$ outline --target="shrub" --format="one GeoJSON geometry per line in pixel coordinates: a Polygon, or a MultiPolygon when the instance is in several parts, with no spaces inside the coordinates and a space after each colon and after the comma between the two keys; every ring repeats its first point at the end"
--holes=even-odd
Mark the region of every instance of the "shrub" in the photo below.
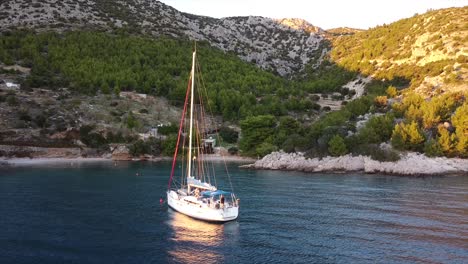
{"type": "Polygon", "coordinates": [[[332,100],[343,100],[344,98],[344,96],[340,94],[335,94],[331,96],[332,100]]]}
{"type": "Polygon", "coordinates": [[[374,105],[379,108],[384,108],[386,107],[388,102],[387,100],[387,96],[379,96],[375,97],[374,101],[374,105]]]}
{"type": "Polygon", "coordinates": [[[320,100],[320,96],[315,94],[311,96],[311,100],[314,101],[319,101],[320,100]]]}
{"type": "Polygon", "coordinates": [[[142,140],[139,140],[129,146],[129,151],[132,156],[138,156],[146,154],[149,154],[150,150],[150,148],[148,144],[142,140]]]}
{"type": "Polygon", "coordinates": [[[31,121],[32,119],[27,110],[25,109],[20,109],[19,112],[19,119],[25,121],[31,121]]]}
{"type": "Polygon", "coordinates": [[[101,134],[96,132],[92,132],[92,130],[96,127],[92,125],[85,125],[81,127],[80,128],[80,140],[89,147],[94,148],[103,148],[107,146],[107,140],[101,134]]]}
{"type": "Polygon", "coordinates": [[[282,143],[281,147],[284,152],[291,153],[293,152],[305,150],[305,149],[307,145],[307,141],[305,138],[298,134],[293,134],[289,136],[288,136],[286,140],[282,143]]]}
{"type": "Polygon", "coordinates": [[[236,131],[228,127],[221,127],[219,131],[219,134],[224,141],[228,143],[236,143],[238,139],[239,133],[236,131]]]}
{"type": "Polygon", "coordinates": [[[274,145],[270,143],[266,142],[264,142],[262,143],[256,147],[256,154],[261,157],[262,157],[273,152],[278,150],[278,148],[274,145]]]}
{"type": "Polygon", "coordinates": [[[339,156],[344,155],[349,152],[348,151],[344,140],[341,136],[337,135],[336,135],[332,137],[328,143],[328,152],[333,156],[339,156]]]}
{"type": "Polygon", "coordinates": [[[424,151],[425,155],[429,157],[433,157],[442,156],[443,154],[442,148],[441,147],[437,140],[431,139],[427,141],[424,146],[424,151]]]}
{"type": "Polygon", "coordinates": [[[238,148],[233,146],[233,147],[228,148],[228,153],[231,155],[237,155],[239,150],[238,149],[238,148]]]}
{"type": "Polygon", "coordinates": [[[375,160],[383,162],[394,162],[399,160],[400,158],[399,154],[393,150],[389,149],[382,149],[377,146],[378,147],[372,148],[372,150],[370,153],[370,157],[375,160]]]}
{"type": "Polygon", "coordinates": [[[47,119],[44,114],[45,113],[43,113],[38,115],[33,119],[35,120],[33,120],[36,125],[41,128],[47,127],[47,119]]]}
{"type": "Polygon", "coordinates": [[[6,101],[9,106],[17,106],[19,104],[17,99],[15,95],[9,95],[6,97],[6,101]]]}
{"type": "Polygon", "coordinates": [[[420,129],[418,123],[413,120],[410,124],[406,124],[402,123],[396,125],[392,133],[391,142],[393,147],[397,148],[395,149],[406,150],[420,151],[422,150],[425,139],[424,135],[420,129]]]}
{"type": "Polygon", "coordinates": [[[454,154],[454,152],[456,144],[456,136],[454,133],[450,133],[445,127],[441,126],[438,127],[438,132],[439,136],[437,141],[441,148],[444,154],[449,156],[450,155],[454,154]]]}
{"type": "Polygon", "coordinates": [[[176,125],[172,124],[165,126],[158,127],[158,133],[162,134],[163,135],[168,135],[173,134],[178,132],[178,127],[176,125]]]}
{"type": "Polygon", "coordinates": [[[388,97],[393,98],[398,95],[398,91],[397,91],[396,87],[393,86],[389,86],[386,91],[386,95],[387,93],[388,97]]]}
{"type": "MultiPolygon", "coordinates": [[[[170,134],[162,143],[162,154],[165,156],[173,156],[175,151],[175,149],[177,142],[177,135],[173,134],[170,134]]],[[[179,153],[180,155],[180,150],[179,153]]]]}
{"type": "Polygon", "coordinates": [[[139,121],[135,118],[132,112],[130,112],[127,117],[126,120],[126,124],[127,128],[132,129],[133,129],[139,126],[140,125],[139,121]]]}

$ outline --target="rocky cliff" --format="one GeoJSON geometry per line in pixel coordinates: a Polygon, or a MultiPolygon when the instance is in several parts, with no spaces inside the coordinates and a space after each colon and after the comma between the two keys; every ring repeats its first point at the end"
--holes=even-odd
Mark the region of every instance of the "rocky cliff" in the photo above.
{"type": "Polygon", "coordinates": [[[213,46],[225,51],[233,52],[246,61],[257,64],[261,68],[271,70],[285,76],[302,69],[310,60],[320,47],[323,38],[321,29],[303,20],[297,19],[288,19],[278,20],[262,17],[232,17],[219,19],[183,13],[158,1],[142,0],[115,1],[95,0],[66,0],[62,1],[50,0],[10,0],[0,3],[0,31],[16,28],[26,28],[40,30],[52,29],[58,31],[73,29],[94,29],[107,30],[123,28],[134,34],[150,34],[154,36],[167,35],[180,38],[188,38],[199,41],[207,41],[213,46]]]}

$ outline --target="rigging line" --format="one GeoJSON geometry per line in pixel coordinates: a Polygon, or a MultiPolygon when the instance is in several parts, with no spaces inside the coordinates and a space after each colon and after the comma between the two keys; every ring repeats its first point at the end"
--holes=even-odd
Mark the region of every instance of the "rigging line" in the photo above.
{"type": "MultiPolygon", "coordinates": [[[[202,117],[201,124],[201,131],[203,131],[202,136],[203,137],[205,138],[205,142],[201,142],[204,144],[203,147],[202,155],[205,157],[206,154],[207,156],[206,149],[206,140],[208,136],[208,133],[206,133],[207,129],[206,120],[206,116],[204,110],[204,104],[200,94],[199,95],[201,101],[200,106],[200,112],[203,118],[202,117]]],[[[214,179],[214,175],[211,175],[209,170],[208,170],[205,168],[209,168],[209,164],[208,160],[204,159],[203,162],[203,167],[206,177],[207,178],[210,185],[211,185],[211,180],[212,176],[214,179]]]]}
{"type": "MultiPolygon", "coordinates": [[[[186,185],[186,179],[187,171],[185,170],[186,150],[186,136],[183,136],[183,140],[182,145],[183,149],[182,150],[181,169],[182,175],[181,179],[182,183],[181,188],[186,185]]],[[[184,130],[185,132],[187,131],[185,130],[184,130]]]]}
{"type": "MultiPolygon", "coordinates": [[[[204,147],[203,143],[204,127],[204,119],[205,117],[202,111],[202,107],[203,101],[201,97],[200,96],[201,85],[200,84],[199,77],[196,81],[197,87],[200,89],[197,89],[198,102],[197,109],[197,115],[198,119],[197,128],[198,128],[197,135],[200,148],[198,151],[199,159],[199,165],[201,169],[201,172],[203,176],[203,181],[207,182],[211,184],[209,177],[208,178],[206,174],[204,168],[205,161],[204,160],[205,156],[204,155],[204,147]]],[[[196,68],[197,72],[197,76],[201,73],[199,68],[199,64],[197,60],[196,68]]]]}
{"type": "MultiPolygon", "coordinates": [[[[198,101],[199,103],[197,107],[198,122],[197,125],[198,130],[197,133],[200,148],[198,152],[199,152],[199,166],[200,166],[204,181],[207,181],[211,186],[211,181],[210,176],[206,173],[205,169],[205,165],[206,163],[204,149],[205,151],[205,146],[203,140],[203,139],[205,135],[205,115],[203,111],[203,99],[201,96],[200,89],[197,90],[198,101]]],[[[200,82],[197,78],[197,87],[201,87],[200,82]]]]}
{"type": "Polygon", "coordinates": [[[196,119],[195,126],[195,140],[197,148],[195,149],[196,153],[197,160],[196,161],[197,165],[197,169],[198,179],[201,179],[199,180],[203,181],[203,174],[201,174],[200,167],[200,150],[199,129],[199,125],[198,118],[199,118],[198,113],[195,116],[195,121],[196,119]]]}
{"type": "Polygon", "coordinates": [[[173,178],[175,167],[178,150],[180,139],[182,131],[183,122],[185,117],[185,114],[187,106],[188,99],[189,95],[190,85],[192,81],[190,77],[188,84],[184,106],[183,112],[182,113],[182,117],[180,121],[178,135],[177,140],[176,147],[173,158],[172,167],[170,177],[168,184],[168,190],[170,190],[171,184],[173,178]]]}
{"type": "Polygon", "coordinates": [[[201,132],[203,128],[202,126],[202,122],[203,116],[201,116],[203,115],[199,116],[199,122],[197,122],[197,130],[198,128],[197,135],[197,140],[199,144],[200,148],[197,149],[198,155],[199,157],[198,162],[200,170],[199,170],[202,176],[204,181],[207,181],[206,179],[208,179],[208,184],[209,182],[209,178],[205,177],[207,176],[204,169],[204,159],[205,157],[203,151],[204,149],[203,135],[201,132]]]}
{"type": "MultiPolygon", "coordinates": [[[[199,76],[198,82],[200,82],[200,85],[201,89],[198,89],[202,92],[201,93],[205,92],[200,96],[205,96],[208,102],[208,94],[206,86],[204,80],[203,75],[201,72],[201,67],[199,63],[198,65],[198,70],[200,71],[199,76]]],[[[213,125],[214,123],[214,128],[216,131],[216,123],[214,118],[213,111],[211,111],[211,107],[209,103],[208,104],[208,114],[204,115],[209,117],[208,119],[213,125]]],[[[211,168],[212,173],[214,182],[217,187],[217,180],[215,174],[215,169],[214,162],[210,162],[208,167],[211,168]]],[[[229,174],[226,168],[226,172],[229,178],[229,174]]],[[[232,186],[230,190],[233,190],[232,186]]],[[[204,112],[205,108],[203,108],[204,112]]]]}
{"type": "MultiPolygon", "coordinates": [[[[225,169],[226,173],[228,177],[228,179],[231,189],[231,190],[234,194],[234,190],[230,175],[230,174],[227,168],[227,163],[225,157],[222,155],[221,154],[225,169]]],[[[205,93],[207,98],[208,98],[208,94],[205,84],[204,86],[204,79],[202,74],[201,73],[201,69],[198,71],[200,71],[199,78],[202,83],[201,87],[205,88],[203,90],[205,93]]],[[[213,112],[210,105],[208,103],[208,109],[210,114],[212,115],[213,112]]],[[[220,146],[221,144],[221,138],[219,135],[219,133],[216,133],[216,136],[219,141],[220,146]]]]}
{"type": "MultiPolygon", "coordinates": [[[[204,101],[202,99],[201,108],[201,112],[204,114],[202,115],[208,117],[204,119],[203,118],[203,123],[204,129],[207,139],[209,133],[207,133],[213,131],[212,130],[216,131],[217,130],[216,125],[216,123],[212,115],[208,114],[207,114],[204,101]]],[[[205,163],[207,174],[210,178],[210,181],[213,180],[215,186],[217,186],[217,180],[215,170],[215,163],[212,159],[211,162],[207,161],[205,163]]],[[[199,94],[200,98],[204,97],[202,92],[204,91],[206,95],[206,99],[208,99],[206,88],[207,87],[202,84],[202,80],[198,80],[201,84],[199,85],[205,89],[199,94]]],[[[211,146],[211,149],[214,153],[215,149],[214,146],[211,146]]]]}
{"type": "MultiPolygon", "coordinates": [[[[206,132],[209,128],[207,124],[206,126],[207,120],[212,122],[211,123],[215,124],[215,122],[211,120],[212,116],[213,115],[207,115],[205,111],[204,103],[204,100],[202,100],[203,96],[203,92],[205,92],[206,96],[206,101],[208,101],[208,98],[206,90],[206,86],[204,85],[202,73],[201,68],[201,66],[198,62],[197,66],[198,74],[199,78],[197,79],[198,85],[200,88],[198,93],[199,97],[200,105],[200,111],[203,117],[209,117],[207,118],[203,118],[202,121],[203,131],[206,132]]],[[[214,162],[212,161],[210,162],[206,160],[204,163],[207,168],[207,175],[211,185],[211,179],[212,177],[215,185],[216,186],[217,186],[216,177],[215,178],[214,167],[214,162]],[[212,174],[211,172],[211,167],[213,172],[212,174]]],[[[202,133],[206,136],[208,136],[208,133],[202,133]]]]}

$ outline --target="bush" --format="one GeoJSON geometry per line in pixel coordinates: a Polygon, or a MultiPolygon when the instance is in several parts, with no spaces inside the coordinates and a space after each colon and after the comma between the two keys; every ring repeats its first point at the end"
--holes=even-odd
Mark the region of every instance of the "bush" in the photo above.
{"type": "Polygon", "coordinates": [[[392,133],[394,126],[394,116],[391,114],[385,114],[387,115],[376,116],[372,117],[359,132],[357,135],[363,143],[378,143],[385,142],[391,138],[392,133]]]}
{"type": "Polygon", "coordinates": [[[27,110],[25,109],[20,109],[19,112],[19,119],[25,121],[31,121],[32,119],[27,110]]]}
{"type": "Polygon", "coordinates": [[[47,119],[44,114],[45,113],[41,114],[40,114],[35,117],[33,121],[34,121],[34,122],[38,127],[43,128],[47,127],[47,119]]]}
{"type": "Polygon", "coordinates": [[[404,150],[421,151],[423,148],[423,144],[425,140],[424,135],[420,129],[418,123],[413,120],[410,124],[406,124],[402,123],[396,125],[392,133],[391,142],[393,147],[397,149],[404,150]]]}
{"type": "Polygon", "coordinates": [[[311,100],[314,101],[319,101],[320,100],[320,96],[315,94],[311,96],[311,100]]]}
{"type": "Polygon", "coordinates": [[[228,153],[231,155],[237,155],[239,150],[238,149],[238,148],[233,146],[233,147],[228,148],[228,153]]]}
{"type": "Polygon", "coordinates": [[[377,146],[378,147],[372,148],[372,150],[370,153],[370,157],[375,160],[383,162],[394,162],[399,160],[400,158],[399,154],[396,152],[392,150],[388,150],[382,149],[377,146]]]}
{"type": "Polygon", "coordinates": [[[130,112],[127,117],[126,120],[126,124],[127,128],[132,129],[133,129],[139,126],[140,125],[139,121],[135,118],[132,112],[130,112]]]}
{"type": "Polygon", "coordinates": [[[126,141],[121,131],[114,133],[112,131],[108,131],[106,135],[106,140],[110,143],[125,143],[126,141]]]}
{"type": "Polygon", "coordinates": [[[103,148],[107,146],[107,140],[100,134],[96,132],[92,132],[92,130],[96,127],[92,125],[85,125],[81,127],[80,128],[80,140],[89,147],[94,148],[103,148]]]}
{"type": "Polygon", "coordinates": [[[387,96],[378,96],[376,97],[375,97],[374,101],[374,105],[379,108],[384,108],[386,107],[388,103],[387,96]]]}
{"type": "MultiPolygon", "coordinates": [[[[173,134],[170,134],[162,143],[162,154],[165,156],[173,156],[174,154],[177,142],[177,135],[173,134]]],[[[179,153],[180,155],[180,150],[179,153]]]]}
{"type": "Polygon", "coordinates": [[[348,153],[348,149],[347,148],[344,140],[341,136],[337,135],[336,135],[332,137],[328,143],[328,152],[333,156],[340,156],[344,155],[348,153]]]}
{"type": "Polygon", "coordinates": [[[344,100],[344,96],[340,94],[335,94],[331,96],[331,99],[334,100],[344,100]]]}
{"type": "Polygon", "coordinates": [[[256,154],[261,157],[262,157],[273,152],[278,150],[278,148],[274,145],[270,143],[266,142],[263,142],[263,143],[257,146],[256,149],[256,154]]]}
{"type": "Polygon", "coordinates": [[[238,139],[239,133],[236,131],[228,127],[221,127],[219,131],[219,134],[224,141],[228,143],[236,143],[238,139]]]}
{"type": "Polygon", "coordinates": [[[281,147],[284,152],[291,153],[293,152],[305,150],[305,149],[307,145],[307,140],[303,137],[298,134],[292,134],[282,143],[281,147]]]}
{"type": "Polygon", "coordinates": [[[6,97],[6,101],[9,106],[17,106],[19,104],[17,99],[15,95],[9,95],[6,97]]]}
{"type": "Polygon", "coordinates": [[[158,127],[158,133],[163,135],[167,135],[174,134],[178,132],[178,127],[176,125],[172,124],[170,124],[170,125],[158,127]]]}
{"type": "Polygon", "coordinates": [[[433,140],[435,139],[431,139],[425,143],[424,148],[424,152],[426,156],[430,157],[434,157],[443,156],[443,152],[441,147],[437,140],[433,140]]]}
{"type": "Polygon", "coordinates": [[[387,93],[388,97],[393,98],[398,95],[398,91],[397,91],[396,87],[393,86],[389,86],[386,91],[386,95],[387,93]]]}
{"type": "Polygon", "coordinates": [[[132,156],[140,156],[145,154],[149,154],[150,150],[150,148],[148,144],[142,140],[139,140],[129,146],[129,151],[132,156]]]}

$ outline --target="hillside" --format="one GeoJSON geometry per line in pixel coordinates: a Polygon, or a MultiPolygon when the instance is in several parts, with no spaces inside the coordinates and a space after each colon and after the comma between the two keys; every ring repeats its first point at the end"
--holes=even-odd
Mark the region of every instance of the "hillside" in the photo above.
{"type": "Polygon", "coordinates": [[[377,27],[366,31],[358,32],[352,35],[337,37],[333,42],[332,59],[346,69],[359,71],[364,74],[368,74],[378,79],[385,79],[389,80],[398,79],[411,84],[411,88],[416,89],[428,96],[450,90],[456,90],[460,91],[468,89],[468,29],[466,25],[468,18],[468,7],[453,8],[431,11],[424,14],[401,20],[391,24],[377,27]]]}
{"type": "Polygon", "coordinates": [[[309,61],[323,39],[320,33],[321,29],[301,20],[277,20],[261,17],[236,17],[217,19],[183,13],[158,1],[142,0],[117,1],[95,0],[83,0],[79,1],[69,0],[60,1],[50,0],[7,0],[0,3],[0,31],[22,28],[61,31],[75,29],[115,30],[120,29],[136,34],[151,35],[155,37],[163,35],[179,38],[188,38],[199,41],[208,41],[211,45],[224,51],[231,51],[247,62],[253,62],[263,69],[273,70],[283,76],[289,75],[303,68],[309,61]]]}
{"type": "Polygon", "coordinates": [[[275,20],[261,17],[236,17],[217,19],[182,13],[157,1],[118,1],[111,5],[108,1],[5,1],[1,3],[0,68],[1,141],[5,144],[35,144],[62,147],[68,137],[74,138],[73,146],[105,149],[115,143],[126,144],[138,153],[159,153],[167,151],[173,127],[185,88],[193,40],[198,40],[200,59],[208,90],[207,99],[214,113],[220,116],[219,126],[226,128],[227,134],[236,135],[232,141],[244,155],[261,156],[280,149],[290,152],[300,151],[309,156],[342,155],[348,153],[355,155],[368,155],[381,160],[397,160],[401,151],[416,151],[435,156],[466,157],[468,153],[467,94],[467,7],[437,10],[365,31],[343,28],[325,31],[300,19],[275,20]],[[167,125],[168,139],[157,141],[157,151],[143,148],[136,135],[162,124],[167,125]],[[227,127],[242,128],[242,138],[237,142],[237,135],[227,127]],[[143,104],[139,98],[148,97],[143,104]],[[18,82],[20,88],[10,85],[18,82]],[[157,108],[146,105],[156,104],[157,108]]]}
{"type": "Polygon", "coordinates": [[[301,124],[287,118],[276,119],[271,116],[259,116],[245,119],[241,124],[243,135],[239,146],[254,155],[262,156],[273,151],[281,149],[287,152],[305,152],[308,157],[340,156],[350,153],[354,155],[364,155],[382,161],[396,161],[407,152],[419,152],[429,156],[468,157],[468,99],[467,64],[468,52],[466,23],[468,7],[436,10],[362,32],[342,30],[328,33],[329,44],[323,43],[324,47],[331,50],[329,59],[317,67],[306,68],[304,79],[310,79],[318,75],[323,81],[334,69],[338,71],[329,78],[332,79],[354,72],[359,74],[354,84],[365,83],[363,96],[348,102],[334,112],[324,114],[312,124],[301,124]],[[328,69],[324,73],[320,70],[324,68],[328,69]]]}

